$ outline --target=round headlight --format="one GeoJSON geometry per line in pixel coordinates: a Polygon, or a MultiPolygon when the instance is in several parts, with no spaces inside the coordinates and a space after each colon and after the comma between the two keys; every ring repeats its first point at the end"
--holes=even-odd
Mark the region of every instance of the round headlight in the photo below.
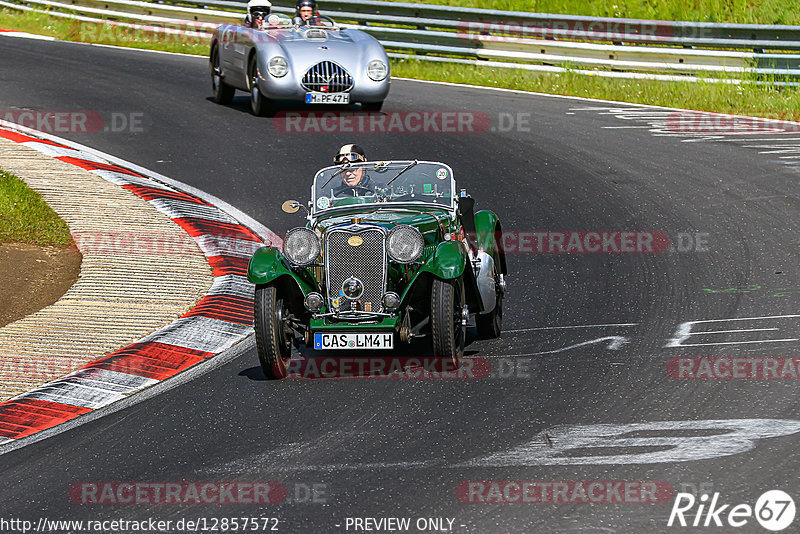
{"type": "Polygon", "coordinates": [[[318,238],[314,232],[306,228],[296,228],[289,231],[286,236],[283,243],[283,253],[292,264],[300,266],[305,266],[314,262],[319,255],[320,251],[320,243],[318,238]]]}
{"type": "Polygon", "coordinates": [[[280,78],[286,75],[288,71],[288,65],[287,61],[284,57],[280,56],[276,56],[271,58],[269,62],[268,69],[271,75],[275,77],[280,78]]]}
{"type": "Polygon", "coordinates": [[[370,79],[374,81],[381,81],[387,77],[388,73],[388,67],[383,61],[379,60],[373,60],[368,64],[367,73],[370,79]]]}
{"type": "Polygon", "coordinates": [[[344,296],[351,300],[357,300],[363,295],[364,291],[364,285],[359,279],[354,277],[349,277],[343,284],[342,288],[342,292],[344,296]]]}
{"type": "Polygon", "coordinates": [[[397,293],[393,292],[388,292],[383,296],[382,301],[382,305],[385,311],[392,311],[396,310],[399,306],[401,301],[400,297],[397,293]]]}
{"type": "Polygon", "coordinates": [[[387,243],[387,252],[391,259],[400,263],[410,263],[416,260],[422,255],[424,244],[424,239],[418,229],[408,225],[398,225],[389,231],[387,243]]]}
{"type": "Polygon", "coordinates": [[[316,292],[312,292],[307,295],[304,302],[307,309],[312,312],[319,312],[322,308],[324,301],[323,296],[316,292]]]}

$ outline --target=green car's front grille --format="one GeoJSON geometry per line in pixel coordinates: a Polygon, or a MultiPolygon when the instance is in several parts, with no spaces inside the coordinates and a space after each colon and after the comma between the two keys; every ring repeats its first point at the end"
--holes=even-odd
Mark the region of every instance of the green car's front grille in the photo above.
{"type": "Polygon", "coordinates": [[[360,311],[380,311],[382,298],[386,287],[386,267],[385,234],[382,228],[370,227],[353,231],[349,229],[332,229],[326,235],[325,255],[328,302],[334,309],[333,303],[338,300],[343,311],[349,311],[351,302],[344,298],[340,292],[346,280],[354,278],[363,283],[363,295],[357,300],[360,311]]]}

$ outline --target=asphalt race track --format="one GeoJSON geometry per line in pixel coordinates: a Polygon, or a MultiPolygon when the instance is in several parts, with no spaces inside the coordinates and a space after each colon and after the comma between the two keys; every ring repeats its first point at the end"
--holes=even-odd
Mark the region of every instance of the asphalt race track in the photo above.
{"type": "MultiPolygon", "coordinates": [[[[49,439],[0,456],[0,516],[28,519],[101,519],[277,517],[281,532],[345,532],[348,517],[450,518],[453,532],[647,532],[703,530],[666,526],[674,499],[656,503],[464,503],[455,489],[467,481],[656,481],[679,491],[719,492],[719,503],[754,505],[763,492],[776,488],[799,497],[800,432],[797,380],[678,380],[667,375],[667,362],[674,357],[800,357],[799,168],[767,147],[778,135],[736,135],[710,139],[654,130],[648,123],[654,109],[395,80],[383,112],[472,111],[487,114],[493,127],[478,133],[279,133],[271,119],[251,116],[243,92],[228,108],[212,103],[206,59],[0,37],[0,110],[85,110],[141,117],[142,131],[59,134],[214,194],[281,234],[304,219],[280,212],[280,202],[293,197],[305,202],[314,171],[329,164],[340,144],[362,144],[371,159],[441,160],[452,165],[459,185],[476,198],[476,206],[498,212],[506,232],[650,231],[668,234],[675,250],[648,254],[572,254],[510,253],[504,331],[499,341],[472,341],[466,355],[490,360],[492,375],[481,379],[413,380],[264,380],[254,350],[182,386],[49,439]],[[68,498],[71,485],[88,482],[276,481],[287,487],[288,500],[278,505],[77,504],[68,498]],[[509,116],[530,119],[520,127],[505,128],[509,116]]],[[[765,532],[752,517],[743,528],[711,531],[765,532]]]]}

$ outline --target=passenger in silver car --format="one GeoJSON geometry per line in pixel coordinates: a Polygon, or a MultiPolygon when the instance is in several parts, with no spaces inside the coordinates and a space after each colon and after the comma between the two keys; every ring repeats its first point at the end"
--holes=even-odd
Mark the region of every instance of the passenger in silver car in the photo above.
{"type": "Polygon", "coordinates": [[[315,15],[317,9],[316,0],[298,0],[296,7],[296,14],[293,20],[294,24],[302,25],[306,24],[311,17],[315,15]]]}

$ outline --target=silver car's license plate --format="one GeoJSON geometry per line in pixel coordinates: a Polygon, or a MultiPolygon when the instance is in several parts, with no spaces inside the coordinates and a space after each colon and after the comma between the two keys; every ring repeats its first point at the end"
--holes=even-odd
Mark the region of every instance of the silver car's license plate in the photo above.
{"type": "Polygon", "coordinates": [[[393,333],[314,333],[314,350],[369,349],[393,349],[393,333]]]}
{"type": "Polygon", "coordinates": [[[334,93],[312,92],[308,92],[306,95],[306,104],[350,104],[350,93],[334,93]]]}

